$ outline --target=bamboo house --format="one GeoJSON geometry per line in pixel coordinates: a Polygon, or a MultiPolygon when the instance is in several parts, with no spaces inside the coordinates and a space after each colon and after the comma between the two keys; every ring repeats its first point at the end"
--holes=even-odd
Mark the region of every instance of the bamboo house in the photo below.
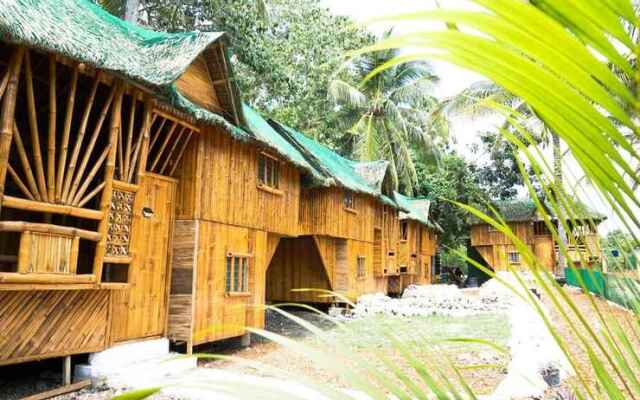
{"type": "Polygon", "coordinates": [[[303,287],[337,291],[353,299],[362,294],[387,290],[402,275],[415,275],[415,282],[428,282],[437,238],[424,210],[406,198],[400,204],[386,161],[360,163],[345,159],[301,133],[263,117],[241,101],[229,63],[226,34],[192,32],[172,34],[149,31],[115,18],[89,0],[23,0],[3,4],[0,14],[0,365],[104,350],[118,343],[162,337],[186,344],[188,352],[196,344],[245,335],[247,326],[264,327],[264,303],[274,301],[327,302],[316,294],[290,290],[303,287]],[[417,246],[405,251],[399,234],[402,215],[408,215],[417,246]]]}
{"type": "MultiPolygon", "coordinates": [[[[536,259],[543,266],[551,271],[555,268],[559,255],[560,250],[554,242],[553,237],[546,224],[543,217],[538,211],[534,202],[530,200],[497,201],[495,208],[516,236],[530,248],[536,259]]],[[[569,229],[566,233],[568,262],[574,266],[587,268],[597,264],[607,268],[601,264],[604,262],[597,226],[607,217],[590,209],[579,201],[570,215],[571,219],[565,222],[569,229]]],[[[490,267],[497,271],[512,268],[516,270],[526,268],[526,261],[508,237],[490,225],[474,217],[471,222],[471,244],[480,254],[490,267]]],[[[546,213],[552,217],[551,221],[557,230],[559,222],[551,211],[551,207],[547,207],[546,213]]]]}

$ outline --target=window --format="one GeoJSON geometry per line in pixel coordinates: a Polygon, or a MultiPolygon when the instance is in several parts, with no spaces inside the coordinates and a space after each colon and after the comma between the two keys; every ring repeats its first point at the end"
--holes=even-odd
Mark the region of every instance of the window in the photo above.
{"type": "Polygon", "coordinates": [[[343,200],[344,204],[344,207],[348,210],[356,210],[356,203],[354,193],[349,191],[345,191],[344,194],[343,200]]]}
{"type": "Polygon", "coordinates": [[[407,240],[408,238],[408,225],[407,221],[401,221],[400,226],[400,232],[401,240],[407,240]]]}
{"type": "Polygon", "coordinates": [[[261,184],[272,188],[279,189],[279,161],[276,159],[266,154],[260,153],[258,160],[258,179],[261,184]]]}
{"type": "Polygon", "coordinates": [[[229,254],[226,258],[226,280],[225,293],[247,293],[249,290],[248,286],[249,276],[249,256],[241,256],[229,254]]]}
{"type": "Polygon", "coordinates": [[[429,274],[429,264],[426,262],[425,261],[423,269],[423,273],[425,278],[428,278],[429,274]]]}
{"type": "Polygon", "coordinates": [[[499,232],[498,228],[497,230],[493,225],[488,225],[488,232],[499,232]]]}
{"type": "Polygon", "coordinates": [[[547,227],[544,221],[537,221],[533,223],[534,233],[536,235],[550,235],[550,232],[547,227]]]}
{"type": "Polygon", "coordinates": [[[509,252],[508,255],[508,259],[510,264],[520,264],[520,254],[517,252],[509,252]]]}
{"type": "Polygon", "coordinates": [[[357,277],[360,278],[364,278],[366,275],[366,270],[365,257],[361,256],[357,256],[357,277]]]}

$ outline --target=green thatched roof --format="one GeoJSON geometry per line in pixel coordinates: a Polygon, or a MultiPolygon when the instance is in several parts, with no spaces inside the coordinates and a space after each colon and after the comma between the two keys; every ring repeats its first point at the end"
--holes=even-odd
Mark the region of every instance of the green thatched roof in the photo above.
{"type": "MultiPolygon", "coordinates": [[[[209,124],[221,125],[239,138],[244,139],[246,135],[220,116],[190,102],[176,89],[175,82],[197,57],[225,40],[225,33],[204,33],[200,32],[168,33],[151,31],[125,21],[111,15],[99,6],[88,0],[14,0],[3,2],[0,8],[0,37],[6,41],[62,55],[135,82],[152,90],[160,99],[192,116],[195,120],[209,124]]],[[[225,89],[232,91],[222,96],[237,103],[237,89],[232,85],[225,89]]],[[[242,116],[238,115],[239,120],[243,121],[242,116]]]]}
{"type": "MultiPolygon", "coordinates": [[[[514,199],[516,200],[494,201],[490,204],[506,222],[524,222],[541,220],[537,210],[536,204],[530,199],[514,199]]],[[[577,220],[592,220],[597,223],[606,219],[605,215],[592,209],[581,201],[575,201],[571,208],[571,213],[567,215],[577,220]]],[[[483,224],[484,222],[472,215],[469,220],[472,225],[477,224],[483,224]]],[[[550,204],[546,203],[544,205],[546,211],[554,218],[556,217],[550,204]]],[[[489,216],[494,217],[493,213],[488,207],[482,211],[489,216]]]]}

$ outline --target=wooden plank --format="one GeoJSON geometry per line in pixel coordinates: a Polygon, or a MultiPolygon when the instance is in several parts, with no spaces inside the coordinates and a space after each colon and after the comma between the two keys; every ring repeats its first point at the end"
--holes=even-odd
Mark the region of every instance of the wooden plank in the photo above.
{"type": "Polygon", "coordinates": [[[22,400],[44,400],[78,391],[90,386],[91,386],[91,380],[84,380],[79,382],[71,384],[65,384],[65,386],[23,398],[22,400]]]}

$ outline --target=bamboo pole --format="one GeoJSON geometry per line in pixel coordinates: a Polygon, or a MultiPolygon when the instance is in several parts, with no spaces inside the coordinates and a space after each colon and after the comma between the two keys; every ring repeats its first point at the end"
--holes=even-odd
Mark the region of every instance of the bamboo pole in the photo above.
{"type": "Polygon", "coordinates": [[[140,156],[140,160],[138,164],[137,173],[138,177],[137,182],[140,184],[142,181],[143,177],[146,172],[146,168],[149,151],[150,133],[151,123],[150,118],[155,105],[155,100],[148,98],[145,102],[145,123],[144,128],[142,133],[143,139],[141,146],[140,156]]]}
{"type": "Polygon", "coordinates": [[[49,201],[53,202],[55,198],[55,168],[56,138],[57,116],[57,99],[56,94],[57,86],[56,59],[54,55],[49,55],[49,77],[50,81],[49,102],[49,128],[47,166],[47,177],[48,195],[49,201]]]}
{"type": "Polygon", "coordinates": [[[188,139],[193,131],[189,130],[188,134],[184,132],[185,130],[184,128],[183,130],[179,136],[174,142],[170,149],[166,158],[160,169],[160,175],[164,175],[165,170],[167,167],[180,141],[180,138],[188,139]]]}
{"type": "Polygon", "coordinates": [[[61,201],[64,172],[66,167],[66,163],[68,148],[71,126],[74,110],[76,93],[77,89],[78,76],[79,72],[76,64],[73,69],[70,91],[68,97],[62,141],[60,148],[60,156],[58,162],[58,166],[56,184],[56,194],[55,199],[56,203],[60,203],[61,201]]]}
{"type": "Polygon", "coordinates": [[[11,166],[11,164],[7,165],[7,169],[12,178],[19,188],[27,198],[31,200],[35,200],[34,198],[19,176],[16,172],[11,166]]]}
{"type": "Polygon", "coordinates": [[[174,173],[186,149],[189,143],[194,132],[195,131],[191,130],[186,140],[183,144],[177,156],[174,164],[172,167],[168,176],[173,176],[174,173]]]}
{"type": "Polygon", "coordinates": [[[63,197],[63,201],[69,202],[73,199],[83,176],[90,158],[92,154],[97,140],[100,135],[101,130],[112,103],[117,88],[114,86],[111,91],[109,97],[105,103],[100,113],[99,118],[88,145],[84,150],[84,156],[78,169],[67,198],[63,197]]]}
{"type": "Polygon", "coordinates": [[[105,182],[102,182],[93,190],[82,199],[79,202],[77,207],[81,208],[83,207],[90,201],[102,190],[103,190],[106,184],[105,182]]]}
{"type": "Polygon", "coordinates": [[[0,99],[1,99],[8,85],[9,80],[10,70],[11,69],[7,68],[0,83],[0,99]]]}
{"type": "Polygon", "coordinates": [[[149,150],[150,152],[153,148],[163,129],[165,124],[166,124],[167,120],[168,119],[164,118],[161,123],[157,130],[155,132],[153,139],[151,139],[151,142],[149,146],[149,150]]]}
{"type": "Polygon", "coordinates": [[[134,124],[135,120],[136,108],[136,100],[137,94],[134,90],[131,96],[131,106],[129,115],[128,132],[126,144],[126,150],[124,156],[124,166],[123,173],[124,171],[124,176],[128,176],[130,167],[131,155],[133,136],[134,124]]]}
{"type": "MultiPolygon", "coordinates": [[[[167,134],[167,135],[155,157],[149,170],[153,171],[166,147],[178,125],[177,122],[174,122],[171,127],[170,131],[167,134]]],[[[185,127],[182,127],[181,131],[184,131],[185,127]]]]}
{"type": "Polygon", "coordinates": [[[32,193],[36,200],[41,201],[42,199],[39,192],[33,172],[31,168],[29,160],[22,140],[20,132],[17,125],[14,120],[13,126],[14,134],[13,136],[18,155],[20,160],[26,176],[27,182],[32,193]]]}
{"type": "Polygon", "coordinates": [[[61,198],[63,204],[68,195],[69,191],[71,187],[71,183],[75,173],[77,161],[82,144],[86,131],[89,117],[95,101],[95,98],[100,81],[99,77],[100,71],[96,75],[94,83],[88,100],[86,104],[78,135],[69,163],[64,181],[64,186],[61,198]]]}
{"type": "MultiPolygon", "coordinates": [[[[147,128],[143,125],[138,136],[137,142],[135,147],[130,169],[129,174],[126,178],[127,178],[127,182],[131,183],[133,178],[133,173],[139,168],[136,168],[139,154],[145,137],[145,129],[148,133],[150,130],[158,116],[158,114],[154,113],[149,123],[147,128]]],[[[142,167],[146,169],[146,165],[142,167]]]]}
{"type": "MultiPolygon", "coordinates": [[[[119,82],[114,82],[114,87],[118,87],[116,96],[111,115],[109,145],[111,150],[108,157],[106,165],[104,169],[105,176],[100,205],[100,209],[104,215],[98,226],[98,232],[101,236],[100,241],[96,245],[93,271],[99,283],[102,278],[102,271],[104,258],[106,250],[106,241],[108,225],[108,218],[113,191],[113,178],[115,167],[117,148],[117,142],[121,128],[122,101],[123,97],[124,85],[119,82]]],[[[86,200],[82,199],[81,204],[86,200]]]]}
{"type": "Polygon", "coordinates": [[[85,193],[89,185],[92,181],[100,168],[101,168],[107,157],[111,149],[109,144],[103,151],[101,155],[94,165],[90,171],[81,187],[78,189],[77,193],[73,198],[70,204],[76,206],[82,197],[85,193]]]}
{"type": "Polygon", "coordinates": [[[31,137],[31,143],[33,154],[33,158],[37,179],[38,189],[43,201],[48,202],[47,188],[45,178],[44,167],[41,150],[37,118],[37,114],[33,83],[33,77],[31,65],[31,60],[29,51],[25,51],[25,68],[27,95],[28,115],[31,137]]]}
{"type": "Polygon", "coordinates": [[[26,211],[64,215],[99,221],[105,217],[101,211],[85,209],[69,206],[50,203],[46,203],[24,199],[6,195],[2,201],[2,206],[9,208],[24,210],[26,211]]]}

